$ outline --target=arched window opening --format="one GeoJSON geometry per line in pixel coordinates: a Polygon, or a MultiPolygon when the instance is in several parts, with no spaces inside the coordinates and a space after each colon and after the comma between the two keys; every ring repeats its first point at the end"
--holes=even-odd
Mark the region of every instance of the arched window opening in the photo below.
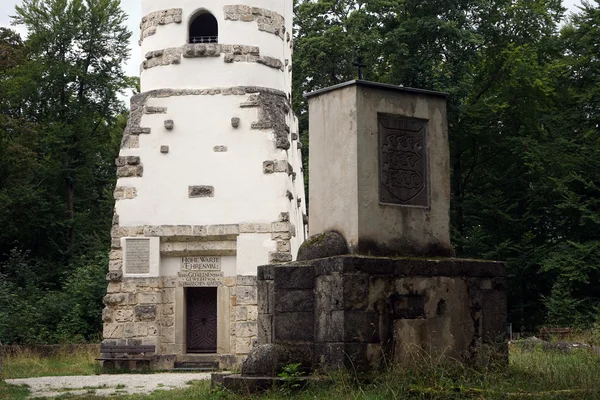
{"type": "Polygon", "coordinates": [[[204,12],[199,14],[195,17],[190,25],[189,32],[189,43],[218,43],[218,24],[216,18],[211,14],[207,12],[204,12]]]}

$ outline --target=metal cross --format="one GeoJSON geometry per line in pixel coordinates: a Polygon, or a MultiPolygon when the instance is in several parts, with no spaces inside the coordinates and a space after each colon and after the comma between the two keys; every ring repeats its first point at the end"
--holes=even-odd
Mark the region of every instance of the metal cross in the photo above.
{"type": "Polygon", "coordinates": [[[359,80],[363,80],[363,76],[362,69],[364,67],[366,67],[366,65],[362,63],[362,57],[360,56],[357,57],[357,62],[353,63],[353,65],[357,67],[358,71],[358,78],[359,80]]]}

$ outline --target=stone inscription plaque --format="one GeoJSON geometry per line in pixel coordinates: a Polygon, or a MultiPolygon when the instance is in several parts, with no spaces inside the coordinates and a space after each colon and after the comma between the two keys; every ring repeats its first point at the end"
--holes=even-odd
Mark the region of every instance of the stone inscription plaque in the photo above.
{"type": "Polygon", "coordinates": [[[126,261],[125,268],[126,273],[131,274],[150,274],[150,240],[145,238],[146,239],[125,239],[125,256],[126,261]]]}
{"type": "Polygon", "coordinates": [[[181,269],[184,271],[209,270],[217,271],[221,270],[221,257],[207,256],[198,256],[196,257],[182,257],[181,269]]]}
{"type": "Polygon", "coordinates": [[[223,279],[224,273],[221,271],[186,271],[178,273],[178,287],[216,287],[223,286],[223,279]]]}
{"type": "Polygon", "coordinates": [[[378,114],[379,160],[379,203],[423,207],[429,207],[429,186],[427,144],[427,122],[423,120],[418,120],[390,114],[378,114]]]}

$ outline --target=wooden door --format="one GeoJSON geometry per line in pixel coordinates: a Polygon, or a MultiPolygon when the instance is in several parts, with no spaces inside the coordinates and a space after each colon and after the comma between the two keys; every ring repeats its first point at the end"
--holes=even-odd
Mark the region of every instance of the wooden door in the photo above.
{"type": "Polygon", "coordinates": [[[187,352],[192,353],[216,353],[217,347],[217,287],[191,287],[186,289],[187,321],[187,352]]]}

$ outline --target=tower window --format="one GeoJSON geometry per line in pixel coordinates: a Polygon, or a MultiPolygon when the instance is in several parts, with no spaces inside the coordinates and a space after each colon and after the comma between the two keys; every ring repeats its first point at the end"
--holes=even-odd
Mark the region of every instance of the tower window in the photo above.
{"type": "Polygon", "coordinates": [[[210,12],[202,12],[195,16],[190,25],[189,32],[189,43],[218,43],[218,24],[216,19],[210,12]]]}

